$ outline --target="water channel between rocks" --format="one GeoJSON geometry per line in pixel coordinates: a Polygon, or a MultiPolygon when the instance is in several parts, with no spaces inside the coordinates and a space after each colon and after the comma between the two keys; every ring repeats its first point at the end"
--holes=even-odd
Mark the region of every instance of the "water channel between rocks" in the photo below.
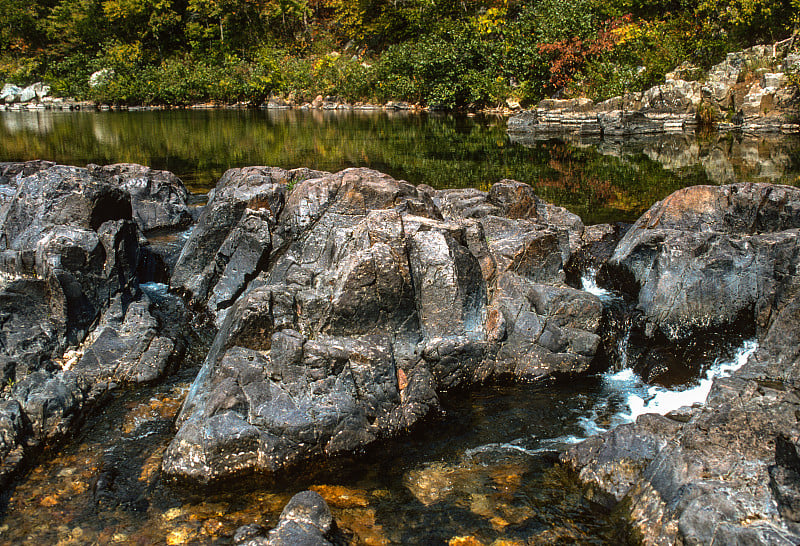
{"type": "MultiPolygon", "coordinates": [[[[585,498],[573,475],[557,464],[557,450],[651,410],[661,413],[705,400],[711,379],[739,367],[756,346],[742,335],[713,354],[696,356],[704,362],[698,376],[670,387],[646,385],[624,364],[624,334],[618,341],[620,356],[606,373],[572,381],[541,384],[491,384],[443,396],[443,414],[431,417],[408,433],[355,455],[311,462],[286,479],[251,478],[213,491],[191,490],[161,481],[161,456],[174,434],[173,422],[200,363],[197,356],[161,385],[120,392],[84,424],[72,440],[45,454],[1,497],[0,540],[1,544],[142,544],[227,543],[238,526],[254,522],[273,527],[285,503],[296,492],[311,487],[328,501],[344,536],[356,544],[469,544],[467,536],[483,543],[556,543],[619,544],[628,538],[615,516],[585,498]]],[[[699,140],[680,137],[621,145],[550,141],[516,144],[506,138],[502,120],[373,116],[340,118],[284,112],[282,119],[259,112],[208,112],[45,114],[4,113],[0,118],[0,161],[44,158],[65,163],[135,161],[175,171],[197,190],[209,188],[226,167],[253,163],[333,169],[364,164],[419,183],[448,187],[484,186],[505,177],[529,182],[547,199],[581,214],[587,222],[633,219],[656,200],[685,185],[750,180],[797,183],[800,166],[798,141],[789,139],[750,139],[732,135],[699,140]],[[213,155],[233,141],[231,155],[213,155]]],[[[599,289],[588,274],[582,285],[612,307],[617,296],[599,289]]]]}

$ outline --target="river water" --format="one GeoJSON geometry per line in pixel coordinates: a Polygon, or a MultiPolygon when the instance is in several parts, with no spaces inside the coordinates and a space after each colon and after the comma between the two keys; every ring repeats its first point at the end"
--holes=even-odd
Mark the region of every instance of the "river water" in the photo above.
{"type": "Polygon", "coordinates": [[[172,171],[194,192],[204,192],[211,188],[228,167],[263,165],[288,168],[303,167],[332,171],[358,166],[370,167],[416,184],[426,183],[434,187],[474,187],[485,189],[500,179],[511,178],[532,184],[542,198],[571,209],[589,224],[618,221],[633,221],[656,201],[686,185],[755,180],[797,185],[800,172],[800,137],[746,137],[739,135],[714,135],[697,138],[680,135],[620,143],[610,142],[508,139],[505,118],[372,112],[225,110],[202,111],[174,110],[126,112],[0,112],[0,162],[42,158],[73,165],[134,162],[172,171]]]}
{"type": "MultiPolygon", "coordinates": [[[[228,544],[236,527],[251,522],[273,527],[283,506],[294,493],[311,487],[329,502],[345,541],[355,544],[623,544],[629,539],[617,516],[585,499],[574,475],[557,464],[557,450],[653,410],[662,414],[681,406],[704,402],[712,377],[732,373],[756,347],[743,334],[708,358],[698,376],[669,387],[646,384],[624,364],[624,332],[620,337],[620,359],[607,363],[608,372],[568,383],[488,385],[444,395],[443,410],[407,434],[347,457],[316,461],[279,480],[256,476],[215,490],[193,490],[160,480],[160,458],[173,433],[172,422],[202,358],[202,347],[196,347],[181,370],[160,385],[119,392],[68,442],[44,454],[0,499],[0,544],[228,544]]],[[[136,162],[174,171],[196,192],[206,191],[228,167],[256,164],[335,170],[350,166],[369,166],[413,182],[442,187],[485,187],[504,177],[530,182],[544,198],[580,213],[587,223],[634,219],[654,202],[684,185],[752,180],[799,184],[800,142],[787,138],[749,138],[733,135],[698,138],[677,136],[627,143],[546,141],[514,142],[506,136],[503,118],[250,111],[0,113],[0,161],[42,158],[70,164],[136,162]]],[[[611,306],[619,304],[619,297],[598,287],[588,271],[581,285],[611,306]]]]}

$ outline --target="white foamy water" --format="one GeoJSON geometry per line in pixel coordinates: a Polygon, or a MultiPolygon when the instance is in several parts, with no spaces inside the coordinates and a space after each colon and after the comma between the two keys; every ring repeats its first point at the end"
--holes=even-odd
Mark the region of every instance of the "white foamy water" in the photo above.
{"type": "MultiPolygon", "coordinates": [[[[626,327],[617,342],[623,370],[603,373],[599,391],[592,394],[592,403],[571,409],[571,417],[565,419],[573,423],[551,437],[535,435],[506,442],[485,444],[467,450],[465,454],[468,459],[480,454],[496,454],[500,459],[504,456],[534,456],[543,452],[563,449],[568,446],[608,431],[619,425],[632,422],[640,415],[647,413],[667,414],[682,407],[705,403],[714,379],[728,376],[743,366],[758,347],[755,340],[746,340],[730,359],[716,361],[707,370],[703,377],[689,384],[669,388],[645,383],[632,369],[626,367],[626,354],[631,330],[626,327]]],[[[595,281],[595,271],[589,270],[582,278],[582,289],[599,297],[604,303],[615,304],[622,297],[617,293],[599,287],[595,281]]]]}
{"type": "Polygon", "coordinates": [[[604,301],[610,301],[618,298],[618,295],[611,291],[599,286],[596,281],[596,275],[597,271],[593,268],[588,268],[583,274],[581,278],[581,289],[594,295],[604,301]]]}
{"type": "Polygon", "coordinates": [[[708,369],[704,377],[694,384],[670,389],[655,385],[651,386],[647,385],[630,369],[625,369],[619,372],[604,376],[604,382],[608,389],[617,391],[624,396],[627,409],[617,414],[622,421],[632,422],[640,415],[647,413],[657,413],[663,415],[682,407],[705,403],[714,379],[720,377],[726,377],[743,366],[752,353],[757,349],[757,341],[748,339],[737,351],[732,360],[717,362],[708,369]]]}

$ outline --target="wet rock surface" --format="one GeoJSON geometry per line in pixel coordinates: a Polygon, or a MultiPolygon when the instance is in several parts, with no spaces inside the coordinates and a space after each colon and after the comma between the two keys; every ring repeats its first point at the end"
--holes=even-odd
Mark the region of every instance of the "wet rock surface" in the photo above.
{"type": "Polygon", "coordinates": [[[797,495],[796,467],[798,352],[797,204],[796,188],[755,184],[718,187],[693,187],[677,192],[646,212],[621,241],[609,263],[608,276],[630,292],[651,331],[687,343],[710,327],[737,328],[737,320],[744,312],[759,340],[759,347],[733,376],[715,379],[704,407],[683,409],[672,418],[648,415],[570,448],[561,458],[579,471],[591,494],[611,506],[621,501],[644,544],[711,544],[715,543],[796,544],[800,538],[795,512],[797,495]]]}
{"type": "Polygon", "coordinates": [[[294,495],[285,506],[275,527],[269,531],[261,525],[255,524],[244,525],[237,529],[233,539],[233,544],[244,546],[292,546],[297,545],[320,546],[343,543],[340,537],[336,536],[336,525],[329,506],[320,494],[314,491],[307,490],[294,495]]]}
{"type": "Polygon", "coordinates": [[[209,199],[178,259],[170,283],[171,287],[185,295],[195,307],[205,308],[215,319],[220,309],[223,313],[258,271],[260,263],[269,255],[273,245],[271,238],[274,224],[285,203],[288,185],[304,179],[326,174],[306,169],[287,170],[267,167],[247,167],[227,171],[209,195],[209,199]]]}
{"type": "Polygon", "coordinates": [[[180,430],[164,457],[164,469],[168,474],[204,481],[253,470],[273,472],[313,456],[348,452],[404,430],[439,407],[437,393],[503,375],[534,379],[586,371],[597,351],[602,307],[596,297],[565,285],[564,264],[579,245],[584,227],[577,216],[541,201],[527,185],[512,181],[496,183],[490,192],[418,188],[369,169],[351,169],[334,174],[253,168],[228,171],[217,187],[176,268],[173,284],[196,304],[204,302],[220,330],[179,417],[180,430]],[[301,176],[290,194],[284,184],[291,176],[301,176]],[[211,222],[212,214],[227,220],[211,222]]]}
{"type": "Polygon", "coordinates": [[[5,430],[0,438],[2,458],[0,481],[5,480],[22,462],[27,451],[59,441],[71,434],[92,406],[119,384],[152,381],[162,376],[183,352],[181,324],[185,323],[180,299],[164,294],[157,297],[143,293],[136,274],[140,256],[140,231],[133,219],[131,196],[118,181],[93,175],[89,170],[37,161],[2,165],[2,188],[7,189],[0,211],[0,271],[4,277],[0,290],[0,369],[3,386],[0,420],[5,430]]]}
{"type": "Polygon", "coordinates": [[[671,340],[685,339],[704,330],[725,327],[745,315],[763,328],[767,326],[774,311],[775,298],[792,285],[797,264],[797,241],[800,224],[800,190],[792,187],[763,184],[737,184],[722,187],[696,186],[677,191],[647,211],[622,238],[601,274],[616,287],[634,298],[643,316],[645,333],[649,338],[659,334],[671,340]]]}

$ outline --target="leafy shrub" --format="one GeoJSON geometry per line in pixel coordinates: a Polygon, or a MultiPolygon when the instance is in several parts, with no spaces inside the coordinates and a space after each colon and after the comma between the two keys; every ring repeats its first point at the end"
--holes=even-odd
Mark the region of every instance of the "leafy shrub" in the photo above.
{"type": "Polygon", "coordinates": [[[440,108],[454,108],[496,102],[510,90],[510,83],[501,69],[502,50],[496,42],[482,40],[475,34],[462,27],[449,30],[421,41],[401,44],[389,48],[381,58],[377,71],[380,100],[398,99],[423,103],[440,108]]]}

